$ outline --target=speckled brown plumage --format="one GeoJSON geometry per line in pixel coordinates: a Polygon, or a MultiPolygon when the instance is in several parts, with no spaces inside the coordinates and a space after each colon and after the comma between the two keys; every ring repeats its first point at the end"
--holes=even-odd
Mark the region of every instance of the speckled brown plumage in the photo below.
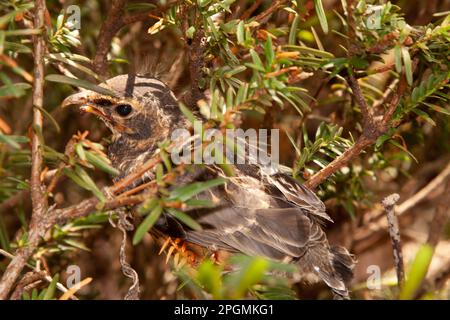
{"type": "MultiPolygon", "coordinates": [[[[351,279],[354,262],[351,256],[345,248],[330,246],[322,227],[330,218],[326,213],[324,204],[315,194],[286,174],[279,171],[274,173],[254,164],[234,165],[235,174],[225,185],[216,187],[199,194],[197,198],[210,200],[217,204],[212,208],[203,208],[191,209],[187,213],[196,219],[204,228],[200,231],[192,230],[167,214],[163,215],[155,225],[156,234],[178,238],[192,245],[204,248],[205,252],[213,253],[218,251],[235,252],[295,263],[298,267],[301,275],[308,281],[322,279],[333,291],[337,297],[348,298],[346,283],[351,279]]],[[[174,129],[187,127],[187,121],[179,110],[175,97],[168,87],[159,80],[143,76],[120,75],[103,84],[115,93],[115,98],[88,91],[79,93],[67,98],[63,104],[86,104],[90,106],[90,111],[100,117],[112,131],[113,136],[108,152],[114,166],[120,170],[122,176],[130,173],[152,156],[157,147],[157,143],[167,138],[174,129]]],[[[193,167],[177,180],[177,186],[195,181],[204,181],[222,175],[221,169],[213,165],[193,167]]],[[[146,178],[151,179],[151,173],[146,178]]]]}

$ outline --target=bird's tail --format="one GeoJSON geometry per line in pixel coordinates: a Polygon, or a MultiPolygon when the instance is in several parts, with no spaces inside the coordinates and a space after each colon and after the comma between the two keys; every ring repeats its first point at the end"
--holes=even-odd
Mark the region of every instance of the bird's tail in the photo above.
{"type": "Polygon", "coordinates": [[[352,279],[354,262],[353,258],[345,248],[337,246],[330,247],[321,245],[309,247],[308,249],[299,261],[299,265],[304,272],[312,272],[325,282],[333,292],[334,299],[349,299],[347,284],[352,279]]]}
{"type": "Polygon", "coordinates": [[[341,279],[345,286],[345,290],[338,290],[333,288],[334,298],[337,299],[349,299],[347,284],[352,280],[353,276],[353,270],[355,263],[354,257],[350,254],[346,248],[339,246],[331,246],[332,261],[333,267],[337,275],[341,279]]]}

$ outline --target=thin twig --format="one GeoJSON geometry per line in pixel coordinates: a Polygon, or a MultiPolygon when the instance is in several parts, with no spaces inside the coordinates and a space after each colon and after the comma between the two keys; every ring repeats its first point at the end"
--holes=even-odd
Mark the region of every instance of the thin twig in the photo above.
{"type": "Polygon", "coordinates": [[[248,19],[253,13],[261,4],[262,0],[256,0],[248,9],[244,11],[244,12],[240,18],[242,20],[248,19]]]}
{"type": "MultiPolygon", "coordinates": [[[[45,194],[45,189],[42,184],[40,179],[43,160],[41,145],[43,118],[41,111],[43,107],[44,71],[44,57],[46,48],[44,36],[46,33],[33,36],[34,52],[34,65],[33,102],[33,127],[34,133],[32,139],[31,185],[32,215],[28,237],[28,245],[20,249],[5,271],[0,282],[0,299],[6,299],[16,280],[26,263],[28,259],[34,251],[43,235],[44,228],[43,223],[47,204],[47,200],[45,194]]],[[[37,0],[35,3],[34,28],[44,30],[45,26],[44,16],[46,9],[46,5],[45,0],[37,0]]]]}
{"type": "Polygon", "coordinates": [[[386,213],[388,224],[389,233],[393,249],[393,253],[398,283],[398,287],[400,288],[403,286],[405,274],[404,271],[403,257],[402,253],[400,233],[398,221],[394,208],[396,203],[400,197],[398,194],[392,194],[386,197],[382,202],[384,208],[386,213]]]}
{"type": "Polygon", "coordinates": [[[394,91],[397,87],[399,80],[398,78],[395,78],[384,91],[383,96],[379,99],[374,101],[372,105],[372,107],[375,111],[376,110],[385,103],[385,102],[388,98],[394,91]]]}
{"type": "MultiPolygon", "coordinates": [[[[52,193],[62,175],[62,172],[65,167],[67,167],[67,165],[65,162],[61,162],[55,172],[47,188],[47,193],[50,194],[52,193]]],[[[66,144],[65,151],[65,155],[69,157],[75,152],[75,144],[76,140],[73,138],[66,144]]]]}
{"type": "Polygon", "coordinates": [[[149,160],[138,170],[130,174],[126,177],[119,181],[113,186],[109,190],[115,194],[118,194],[124,190],[129,186],[133,184],[136,180],[140,179],[143,175],[151,169],[155,167],[161,160],[160,156],[158,155],[149,160]]]}
{"type": "Polygon", "coordinates": [[[288,1],[286,0],[277,0],[273,2],[266,10],[259,14],[255,17],[255,21],[261,22],[271,15],[272,14],[282,5],[288,1]]]}
{"type": "Polygon", "coordinates": [[[45,272],[43,271],[33,271],[29,272],[20,280],[11,296],[11,300],[19,300],[25,292],[28,292],[39,285],[45,278],[45,272]]]}
{"type": "Polygon", "coordinates": [[[366,129],[367,128],[374,125],[373,122],[372,115],[366,102],[360,86],[355,77],[353,73],[351,73],[350,75],[349,73],[347,80],[352,90],[353,94],[354,97],[360,107],[363,120],[363,125],[366,129]]]}
{"type": "MultiPolygon", "coordinates": [[[[66,293],[69,291],[64,285],[59,282],[57,282],[56,286],[61,292],[66,293]]],[[[14,255],[10,254],[10,253],[2,249],[0,249],[0,254],[10,259],[14,259],[14,255]]],[[[26,267],[27,267],[35,271],[35,272],[39,272],[40,270],[32,265],[28,263],[26,263],[26,267]]],[[[47,275],[44,276],[45,280],[49,283],[51,283],[53,279],[52,278],[51,276],[47,275]]],[[[71,296],[71,299],[73,300],[77,300],[79,299],[75,296],[71,296]]]]}
{"type": "Polygon", "coordinates": [[[450,176],[450,163],[448,163],[443,171],[442,171],[424,187],[416,193],[411,197],[399,205],[396,209],[399,215],[407,211],[418,203],[424,199],[434,190],[447,180],[450,176]]]}
{"type": "Polygon", "coordinates": [[[246,0],[239,0],[234,3],[230,14],[228,15],[227,22],[236,19],[238,19],[242,13],[245,9],[248,1],[246,0]]]}
{"type": "MultiPolygon", "coordinates": [[[[400,216],[406,213],[422,201],[426,199],[433,191],[435,193],[432,198],[440,197],[448,202],[448,197],[444,188],[440,188],[444,182],[450,180],[450,164],[449,162],[443,171],[442,171],[424,187],[416,193],[414,195],[395,207],[396,216],[400,216]]],[[[373,221],[364,225],[364,231],[358,232],[354,235],[357,242],[365,241],[370,237],[381,232],[384,232],[388,226],[386,221],[380,218],[384,217],[380,208],[376,208],[369,214],[374,216],[373,221]]]]}
{"type": "Polygon", "coordinates": [[[120,248],[119,258],[122,269],[123,274],[129,278],[133,280],[132,284],[124,298],[126,300],[139,300],[140,291],[139,284],[139,277],[137,273],[131,266],[127,261],[126,254],[127,235],[127,231],[132,231],[135,227],[127,220],[127,216],[123,209],[119,211],[119,216],[118,227],[122,232],[123,236],[120,248]]]}

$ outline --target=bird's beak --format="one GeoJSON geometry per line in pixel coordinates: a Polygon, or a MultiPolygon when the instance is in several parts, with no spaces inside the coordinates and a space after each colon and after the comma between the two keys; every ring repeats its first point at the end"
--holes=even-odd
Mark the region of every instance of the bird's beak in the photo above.
{"type": "Polygon", "coordinates": [[[66,107],[72,105],[78,105],[80,106],[79,110],[84,113],[90,113],[98,116],[103,118],[107,120],[112,120],[108,116],[103,113],[102,110],[95,106],[91,99],[97,95],[94,92],[86,90],[87,91],[82,91],[74,94],[68,97],[62,102],[61,107],[66,107]]]}
{"type": "Polygon", "coordinates": [[[71,95],[64,100],[61,105],[62,108],[72,105],[84,105],[89,102],[91,95],[92,97],[92,92],[90,91],[81,91],[81,92],[71,95]]]}

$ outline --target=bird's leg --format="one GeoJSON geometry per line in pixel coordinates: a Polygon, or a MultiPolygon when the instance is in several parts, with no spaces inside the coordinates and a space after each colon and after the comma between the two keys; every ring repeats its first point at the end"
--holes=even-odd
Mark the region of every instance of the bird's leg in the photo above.
{"type": "Polygon", "coordinates": [[[166,255],[166,264],[174,253],[174,260],[176,267],[180,267],[187,262],[192,265],[196,262],[196,256],[194,252],[188,249],[186,242],[179,238],[174,239],[168,236],[162,245],[161,250],[160,248],[159,254],[165,251],[166,248],[168,248],[166,255]],[[181,256],[183,259],[179,260],[181,256]]]}
{"type": "Polygon", "coordinates": [[[217,251],[213,251],[211,255],[210,256],[212,260],[215,264],[218,264],[219,262],[219,255],[217,251]]]}
{"type": "Polygon", "coordinates": [[[160,250],[158,254],[158,255],[162,255],[161,254],[165,249],[171,241],[171,237],[167,237],[163,244],[162,245],[160,250]]]}

